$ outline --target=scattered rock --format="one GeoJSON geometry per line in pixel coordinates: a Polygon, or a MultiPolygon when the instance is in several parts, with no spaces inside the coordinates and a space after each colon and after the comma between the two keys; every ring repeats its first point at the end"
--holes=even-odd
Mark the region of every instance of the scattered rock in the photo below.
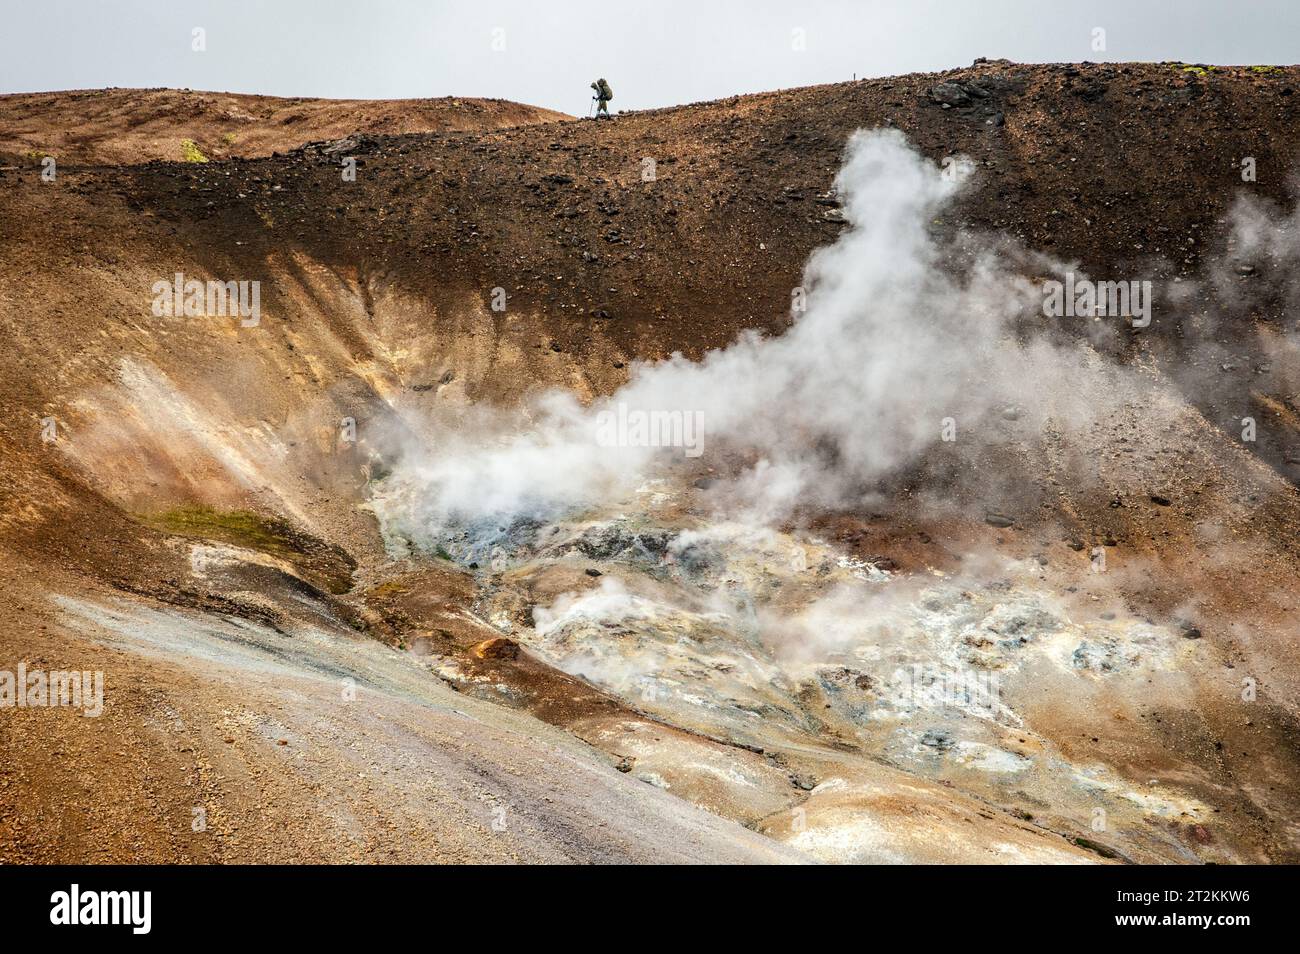
{"type": "Polygon", "coordinates": [[[513,640],[505,637],[493,637],[476,644],[471,651],[476,658],[483,659],[516,659],[519,654],[519,644],[513,640]]]}
{"type": "Polygon", "coordinates": [[[354,138],[349,137],[330,142],[322,147],[322,152],[327,155],[335,155],[344,152],[357,149],[358,141],[354,138]]]}
{"type": "Polygon", "coordinates": [[[1070,840],[1077,846],[1094,852],[1104,858],[1111,859],[1121,858],[1119,854],[1113,850],[1099,843],[1084,837],[1076,837],[1070,840]]]}
{"type": "Polygon", "coordinates": [[[969,105],[971,98],[967,91],[961,84],[954,82],[945,82],[932,87],[929,91],[929,96],[932,101],[943,106],[958,107],[969,105]]]}
{"type": "Polygon", "coordinates": [[[1104,84],[1096,82],[1089,82],[1071,88],[1071,94],[1087,102],[1095,102],[1102,98],[1105,94],[1106,88],[1104,84]]]}
{"type": "Polygon", "coordinates": [[[925,731],[920,740],[920,744],[942,751],[947,751],[953,747],[954,741],[948,731],[939,729],[933,729],[925,731]]]}

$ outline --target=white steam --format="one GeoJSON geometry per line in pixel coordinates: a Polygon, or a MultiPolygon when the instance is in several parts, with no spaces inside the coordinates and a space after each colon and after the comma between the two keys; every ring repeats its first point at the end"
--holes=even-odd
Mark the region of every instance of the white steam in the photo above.
{"type": "Polygon", "coordinates": [[[804,280],[806,310],[795,312],[792,328],[777,338],[750,333],[695,362],[682,357],[636,367],[627,386],[586,408],[566,393],[552,393],[517,417],[479,411],[475,420],[437,437],[431,450],[407,457],[375,501],[393,530],[418,541],[431,528],[524,516],[543,518],[620,499],[655,469],[695,456],[678,447],[614,446],[600,435],[611,408],[694,418],[702,425],[701,462],[727,475],[713,496],[753,520],[779,520],[801,506],[845,506],[867,499],[878,481],[917,461],[946,431],[970,432],[998,408],[1029,403],[1032,414],[1071,417],[1090,413],[1084,378],[1101,390],[1094,354],[1049,332],[1020,339],[1013,332],[1017,317],[1041,310],[1041,291],[992,253],[967,243],[943,244],[934,236],[934,222],[970,172],[959,162],[948,175],[912,149],[897,130],[878,130],[854,134],[835,186],[850,226],[836,243],[812,255],[804,280]]]}

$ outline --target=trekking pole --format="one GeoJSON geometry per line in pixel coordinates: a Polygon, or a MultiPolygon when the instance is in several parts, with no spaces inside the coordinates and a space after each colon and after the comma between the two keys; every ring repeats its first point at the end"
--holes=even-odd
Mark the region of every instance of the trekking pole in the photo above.
{"type": "Polygon", "coordinates": [[[596,97],[593,96],[589,105],[589,112],[587,118],[591,118],[595,107],[596,97]]]}

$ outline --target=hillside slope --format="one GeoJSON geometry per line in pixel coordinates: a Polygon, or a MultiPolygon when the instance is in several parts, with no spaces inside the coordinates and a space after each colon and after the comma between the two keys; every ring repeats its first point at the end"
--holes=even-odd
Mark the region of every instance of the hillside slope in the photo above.
{"type": "Polygon", "coordinates": [[[501,100],[454,97],[396,100],[332,100],[298,97],[292,98],[168,89],[112,89],[0,95],[0,164],[33,164],[38,156],[51,155],[66,165],[105,165],[138,163],[156,159],[174,161],[186,160],[185,140],[193,143],[201,155],[211,159],[269,156],[314,141],[337,139],[355,132],[395,134],[485,130],[569,119],[562,113],[501,100]]]}

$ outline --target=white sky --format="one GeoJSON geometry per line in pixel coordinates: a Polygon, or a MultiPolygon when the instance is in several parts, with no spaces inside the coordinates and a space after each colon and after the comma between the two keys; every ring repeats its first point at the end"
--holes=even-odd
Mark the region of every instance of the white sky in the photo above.
{"type": "Polygon", "coordinates": [[[1300,62],[1300,0],[829,0],[799,3],[770,0],[471,0],[0,0],[0,92],[85,88],[166,86],[292,96],[387,98],[453,95],[501,97],[581,114],[589,107],[589,82],[603,74],[615,89],[615,110],[663,106],[756,91],[967,65],[978,55],[1025,61],[1179,60],[1233,64],[1300,62]],[[194,27],[206,29],[206,52],[191,50],[194,27]],[[1092,49],[1095,27],[1105,28],[1106,51],[1092,49]],[[493,50],[494,30],[503,31],[505,49],[493,50]],[[804,30],[805,50],[794,49],[795,30],[804,30]]]}

